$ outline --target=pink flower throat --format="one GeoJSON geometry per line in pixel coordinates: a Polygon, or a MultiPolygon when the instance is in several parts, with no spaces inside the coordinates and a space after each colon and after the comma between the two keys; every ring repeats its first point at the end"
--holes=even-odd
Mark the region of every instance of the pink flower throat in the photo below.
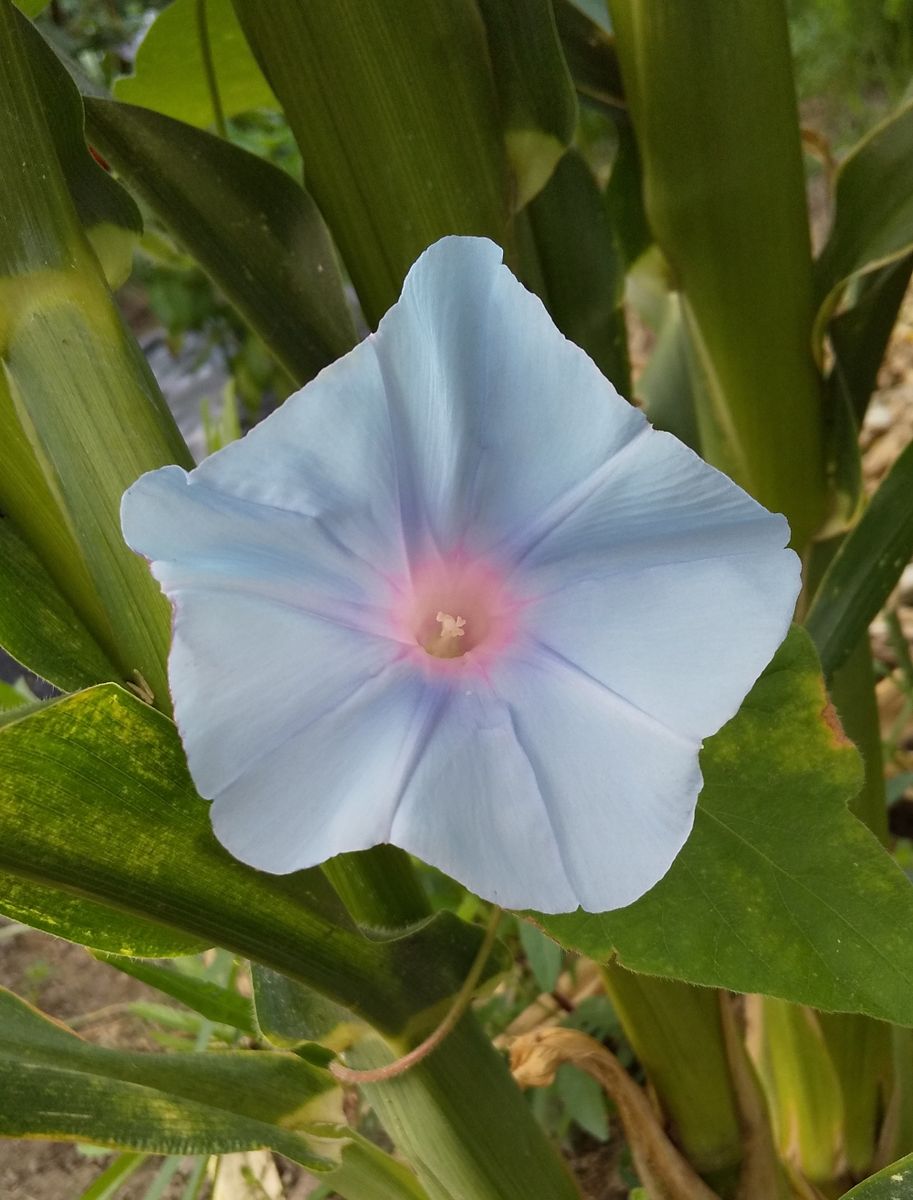
{"type": "Polygon", "coordinates": [[[447,557],[427,560],[414,569],[410,580],[397,593],[392,612],[399,639],[413,648],[410,652],[428,669],[436,671],[475,667],[485,670],[493,660],[515,637],[522,602],[509,593],[505,585],[506,573],[483,561],[471,560],[460,552],[447,557]]]}

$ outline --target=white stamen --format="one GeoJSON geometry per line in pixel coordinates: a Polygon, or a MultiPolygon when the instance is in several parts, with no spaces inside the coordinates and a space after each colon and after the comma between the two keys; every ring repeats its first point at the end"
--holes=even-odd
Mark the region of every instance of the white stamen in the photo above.
{"type": "Polygon", "coordinates": [[[464,627],[466,623],[465,619],[459,616],[455,617],[447,613],[439,611],[436,615],[435,620],[442,624],[440,637],[443,639],[449,639],[466,636],[464,627]]]}

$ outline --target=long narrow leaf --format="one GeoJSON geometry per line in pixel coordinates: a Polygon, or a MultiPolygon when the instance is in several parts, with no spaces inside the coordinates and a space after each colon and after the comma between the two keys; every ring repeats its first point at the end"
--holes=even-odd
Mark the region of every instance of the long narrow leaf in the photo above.
{"type": "Polygon", "coordinates": [[[124,327],[78,219],[50,128],[81,130],[81,101],[69,79],[55,91],[38,91],[46,73],[46,47],[33,27],[5,0],[0,0],[0,355],[3,365],[0,387],[0,508],[11,516],[80,617],[126,680],[137,670],[148,681],[160,706],[168,707],[165,665],[169,626],[167,606],[144,565],[124,545],[119,528],[119,502],[124,489],[144,470],[172,461],[190,462],[188,455],[143,357],[124,327]]]}
{"type": "Polygon", "coordinates": [[[898,458],[875,494],[866,512],[840,548],[821,582],[806,620],[806,626],[816,644],[825,672],[829,675],[844,662],[886,600],[913,553],[913,446],[908,446],[898,458]]]}
{"type": "Polygon", "coordinates": [[[256,1033],[251,1002],[236,991],[207,979],[197,978],[179,969],[96,952],[97,958],[125,974],[161,991],[213,1022],[228,1025],[250,1036],[256,1033]]]}
{"type": "Polygon", "coordinates": [[[38,558],[14,528],[10,519],[0,517],[0,644],[16,661],[61,689],[70,691],[116,678],[117,671],[59,590],[38,558]]]}
{"type": "Polygon", "coordinates": [[[495,84],[499,96],[507,155],[514,179],[514,208],[521,209],[541,190],[572,140],[577,122],[576,97],[556,27],[551,0],[478,0],[486,28],[495,84]]]}
{"type": "Polygon", "coordinates": [[[703,0],[697,12],[688,4],[644,4],[637,0],[612,0],[610,5],[619,59],[643,165],[648,217],[656,239],[672,267],[681,295],[693,359],[696,404],[703,452],[767,506],[788,516],[796,546],[803,547],[824,516],[826,500],[822,386],[809,350],[814,309],[812,266],[805,189],[786,15],[782,0],[703,0]]]}
{"type": "Polygon", "coordinates": [[[913,104],[911,100],[869,133],[850,153],[840,166],[836,183],[834,220],[830,234],[816,265],[816,279],[819,307],[816,323],[816,345],[820,345],[826,323],[833,313],[847,283],[853,277],[873,271],[908,255],[913,247],[913,104]]]}
{"type": "Polygon", "coordinates": [[[0,989],[0,1136],[37,1136],[94,1143],[114,1148],[153,1153],[207,1154],[268,1147],[275,1149],[312,1170],[327,1170],[333,1164],[294,1129],[333,1115],[338,1091],[331,1076],[291,1056],[263,1052],[233,1051],[192,1055],[123,1052],[88,1044],[7,991],[0,989]]]}
{"type": "Polygon", "coordinates": [[[465,0],[431,3],[421,0],[334,0],[310,5],[289,0],[233,0],[240,22],[267,79],[281,102],[304,158],[306,184],[330,227],[372,326],[397,298],[405,273],[425,247],[447,233],[476,234],[503,240],[507,215],[507,175],[497,100],[489,66],[484,27],[475,3],[465,0]]]}
{"type": "Polygon", "coordinates": [[[332,243],[313,200],[286,173],[241,148],[184,123],[136,106],[86,97],[85,104],[89,137],[206,271],[299,385],[354,345],[355,333],[332,243]]]}

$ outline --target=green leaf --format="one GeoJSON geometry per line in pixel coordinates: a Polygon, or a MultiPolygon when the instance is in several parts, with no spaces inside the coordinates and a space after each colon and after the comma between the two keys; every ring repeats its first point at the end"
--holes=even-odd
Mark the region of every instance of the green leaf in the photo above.
{"type": "Polygon", "coordinates": [[[709,461],[724,470],[766,506],[787,516],[795,545],[803,548],[822,520],[827,497],[821,416],[822,384],[810,354],[814,297],[806,195],[785,8],[781,0],[703,0],[698,21],[690,5],[644,5],[638,0],[613,0],[611,10],[619,59],[643,168],[644,194],[651,230],[675,273],[696,366],[693,376],[702,449],[709,461]],[[682,86],[682,80],[700,81],[700,86],[682,86]]]}
{"type": "Polygon", "coordinates": [[[301,385],[355,344],[355,333],[331,239],[312,199],[284,171],[222,139],[143,108],[86,97],[85,104],[90,137],[123,176],[205,270],[270,349],[296,382],[301,385]]]}
{"type": "MultiPolygon", "coordinates": [[[[133,75],[116,80],[113,93],[119,99],[204,128],[214,124],[214,112],[203,59],[197,17],[197,0],[175,0],[160,13],[147,32],[137,52],[133,75]]],[[[248,46],[235,16],[230,0],[206,0],[206,20],[219,96],[224,114],[230,116],[257,108],[277,108],[277,103],[248,46]]]]}
{"type": "Polygon", "coordinates": [[[263,1035],[272,1043],[284,1048],[296,1048],[305,1043],[318,1043],[332,1051],[342,1051],[364,1032],[364,1026],[349,1011],[304,985],[254,962],[251,967],[256,1023],[263,1035]]]}
{"type": "Polygon", "coordinates": [[[84,139],[83,113],[77,88],[51,48],[30,24],[24,20],[19,22],[21,35],[28,49],[33,77],[43,103],[55,118],[49,125],[55,148],[75,209],[110,286],[115,289],[125,282],[131,271],[135,244],[143,229],[142,217],[135,203],[119,184],[90,154],[84,139]]]}
{"type": "Polygon", "coordinates": [[[909,101],[874,128],[846,157],[839,168],[836,181],[834,218],[830,234],[816,264],[816,286],[819,309],[815,325],[815,345],[820,349],[826,325],[838,304],[847,283],[855,277],[873,271],[908,255],[913,247],[913,101],[909,101]]]}
{"type": "Polygon", "coordinates": [[[506,170],[500,120],[483,24],[472,0],[450,0],[444,4],[415,0],[335,0],[331,3],[303,4],[285,0],[266,5],[259,0],[235,0],[235,9],[257,59],[282,104],[304,159],[307,186],[327,221],[372,327],[396,299],[406,272],[425,247],[447,234],[477,234],[502,242],[507,217],[506,170]]]}
{"type": "Polygon", "coordinates": [[[559,330],[587,352],[623,395],[629,395],[630,383],[626,329],[623,309],[624,267],[621,251],[596,182],[583,157],[573,150],[566,152],[547,185],[532,202],[527,211],[542,286],[538,290],[559,330]]]}
{"type": "Polygon", "coordinates": [[[152,958],[167,958],[193,954],[209,948],[210,942],[86,897],[35,882],[0,870],[0,912],[14,920],[54,935],[103,952],[152,958]]]}
{"type": "Polygon", "coordinates": [[[841,1142],[845,1117],[839,1079],[815,1014],[802,1007],[764,996],[758,1002],[753,1014],[758,1023],[758,1054],[755,1063],[771,1109],[773,1127],[781,1155],[786,1158],[812,1183],[825,1183],[838,1175],[843,1156],[841,1142]]]}
{"type": "Polygon", "coordinates": [[[0,644],[21,665],[63,690],[71,691],[93,684],[116,678],[117,672],[59,590],[39,559],[17,532],[9,519],[0,517],[0,644]]]}
{"type": "MultiPolygon", "coordinates": [[[[365,1094],[394,1143],[436,1200],[462,1197],[483,1200],[581,1200],[575,1183],[537,1124],[526,1101],[517,1105],[518,1091],[504,1060],[472,1017],[464,1018],[433,1053],[398,1078],[364,1087],[365,1094]]],[[[390,1052],[374,1039],[361,1042],[350,1057],[358,1066],[376,1066],[390,1061],[390,1052]]]]}
{"type": "Polygon", "coordinates": [[[898,458],[876,492],[861,519],[842,544],[821,581],[805,622],[818,650],[825,672],[828,676],[845,662],[892,590],[913,553],[913,446],[908,446],[898,458]]]}
{"type": "Polygon", "coordinates": [[[595,22],[572,0],[555,0],[554,9],[556,24],[570,71],[579,94],[590,103],[614,114],[624,106],[623,85],[613,37],[595,22]]]}
{"type": "Polygon", "coordinates": [[[538,986],[544,992],[551,992],[554,988],[561,971],[564,955],[559,946],[534,926],[521,920],[518,924],[518,932],[523,952],[538,986]]]}
{"type": "Polygon", "coordinates": [[[140,1153],[122,1153],[93,1181],[77,1200],[113,1200],[122,1185],[138,1168],[146,1159],[147,1155],[140,1153]]]}
{"type": "Polygon", "coordinates": [[[687,331],[685,327],[680,294],[669,291],[657,331],[653,348],[637,382],[637,396],[654,427],[673,434],[697,452],[700,452],[700,434],[697,421],[687,331]]]}
{"type": "Polygon", "coordinates": [[[520,210],[542,189],[573,138],[577,121],[576,97],[557,31],[551,0],[479,0],[479,6],[486,28],[495,84],[500,102],[507,156],[514,178],[514,208],[520,210]]]}
{"type": "Polygon", "coordinates": [[[795,628],[749,695],[738,715],[705,745],[701,761],[704,778],[693,833],[665,878],[635,904],[615,912],[535,918],[561,944],[603,961],[615,954],[629,970],[745,992],[760,992],[827,1010],[862,1012],[901,1024],[913,1024],[913,950],[907,932],[913,922],[913,886],[869,831],[845,807],[862,784],[859,756],[830,717],[815,654],[807,635],[795,628]]]}
{"type": "Polygon", "coordinates": [[[841,1200],[907,1200],[913,1188],[913,1153],[891,1164],[862,1182],[844,1194],[841,1200]]]}
{"type": "Polygon", "coordinates": [[[877,375],[913,270],[913,255],[909,255],[858,278],[849,290],[844,309],[831,320],[828,331],[835,360],[833,374],[838,375],[850,399],[857,424],[861,424],[877,380],[877,375]]]}
{"type": "MultiPolygon", "coordinates": [[[[323,875],[315,869],[277,877],[246,867],[223,850],[211,832],[207,805],[194,791],[173,723],[114,685],[104,685],[66,698],[0,730],[0,871],[104,905],[247,956],[320,991],[390,1035],[406,1036],[414,1022],[426,1030],[437,1008],[458,991],[481,941],[481,932],[445,912],[400,937],[383,941],[363,936],[352,924],[323,875]]],[[[502,955],[493,955],[489,975],[504,968],[502,955]]]]}
{"type": "Polygon", "coordinates": [[[77,93],[40,93],[35,80],[45,78],[34,60],[47,48],[7,0],[0,0],[0,176],[5,184],[4,221],[0,231],[0,407],[0,509],[9,515],[124,679],[139,670],[164,708],[168,703],[165,661],[169,637],[169,609],[144,563],[127,549],[120,534],[119,507],[122,491],[145,470],[173,461],[189,463],[189,456],[145,361],[122,323],[72,204],[51,127],[83,138],[69,108],[81,109],[77,93]]]}
{"type": "Polygon", "coordinates": [[[571,1063],[564,1063],[556,1073],[556,1090],[567,1116],[592,1137],[601,1142],[607,1141],[609,1134],[605,1095],[598,1082],[571,1063]]]}
{"type": "Polygon", "coordinates": [[[256,1030],[251,1001],[232,989],[218,984],[208,979],[199,978],[175,967],[158,965],[98,952],[95,957],[125,974],[161,991],[211,1021],[230,1026],[248,1035],[256,1035],[256,1030]]]}
{"type": "Polygon", "coordinates": [[[0,713],[6,714],[26,706],[31,708],[32,706],[25,696],[13,686],[0,680],[0,713]]]}
{"type": "Polygon", "coordinates": [[[50,1020],[5,989],[0,989],[0,1135],[7,1137],[36,1136],[153,1153],[210,1154],[269,1147],[314,1171],[330,1170],[333,1162],[315,1151],[300,1129],[331,1114],[339,1091],[329,1075],[291,1056],[259,1051],[224,1051],[191,1055],[123,1052],[86,1043],[65,1027],[50,1020]]]}

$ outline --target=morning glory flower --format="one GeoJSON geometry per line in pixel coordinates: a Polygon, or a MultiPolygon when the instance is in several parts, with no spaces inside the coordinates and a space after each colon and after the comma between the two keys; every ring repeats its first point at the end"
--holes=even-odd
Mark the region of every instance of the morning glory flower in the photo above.
{"type": "Polygon", "coordinates": [[[196,787],[211,800],[215,835],[232,854],[257,869],[282,874],[383,842],[400,846],[498,904],[550,912],[611,909],[633,902],[664,875],[688,836],[701,783],[700,743],[733,715],[787,631],[799,587],[799,560],[786,546],[788,525],[620,398],[586,354],[559,334],[543,307],[502,265],[500,249],[485,239],[448,237],[422,254],[376,333],[324,371],[257,427],[189,472],[170,466],[144,475],[123,497],[123,528],[130,547],[147,557],[175,611],[169,670],[175,713],[196,787]]]}

